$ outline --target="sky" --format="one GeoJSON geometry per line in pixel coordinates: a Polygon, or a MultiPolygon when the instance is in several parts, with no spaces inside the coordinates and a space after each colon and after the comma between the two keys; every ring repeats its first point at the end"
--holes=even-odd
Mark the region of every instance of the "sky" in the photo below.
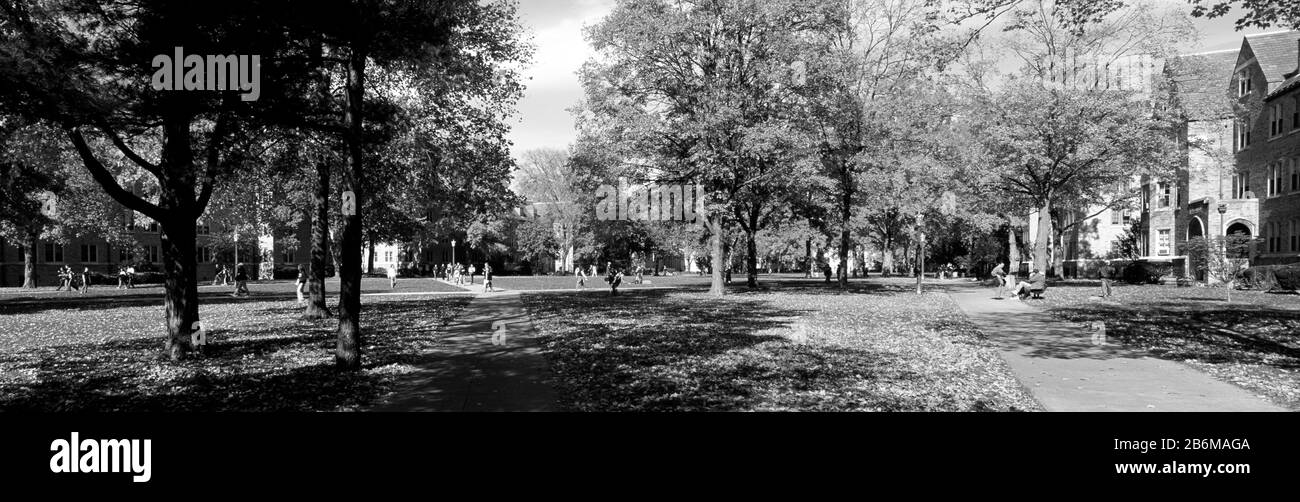
{"type": "MultiPolygon", "coordinates": [[[[520,0],[520,13],[523,23],[531,28],[536,49],[533,63],[525,74],[528,78],[526,91],[513,120],[510,138],[514,144],[512,151],[517,160],[524,151],[540,148],[566,148],[577,136],[569,109],[582,99],[582,90],[576,73],[584,61],[594,53],[584,40],[582,32],[583,27],[597,22],[612,10],[616,0],[520,0]]],[[[1211,20],[1194,18],[1194,24],[1200,33],[1200,40],[1190,40],[1179,50],[1189,53],[1238,48],[1244,35],[1279,30],[1260,30],[1234,31],[1233,20],[1240,16],[1234,9],[1227,17],[1211,20]]],[[[1180,6],[1191,12],[1186,0],[1158,0],[1157,3],[1180,6]]]]}

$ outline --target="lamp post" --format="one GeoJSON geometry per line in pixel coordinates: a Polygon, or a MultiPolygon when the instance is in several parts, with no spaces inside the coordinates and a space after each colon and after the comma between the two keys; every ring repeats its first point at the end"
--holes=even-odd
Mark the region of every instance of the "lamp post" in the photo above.
{"type": "Polygon", "coordinates": [[[1219,236],[1223,238],[1225,231],[1224,227],[1225,221],[1225,215],[1228,208],[1226,203],[1221,203],[1217,206],[1217,210],[1220,215],[1220,229],[1219,236]]]}
{"type": "Polygon", "coordinates": [[[456,242],[457,241],[453,240],[451,241],[452,249],[451,260],[452,264],[456,264],[455,255],[455,250],[456,242]]]}

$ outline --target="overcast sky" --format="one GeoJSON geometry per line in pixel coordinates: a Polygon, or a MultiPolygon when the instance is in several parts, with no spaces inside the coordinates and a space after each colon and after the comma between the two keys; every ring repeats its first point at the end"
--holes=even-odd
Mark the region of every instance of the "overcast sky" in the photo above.
{"type": "MultiPolygon", "coordinates": [[[[593,53],[582,37],[582,26],[597,22],[612,9],[616,0],[520,0],[521,18],[532,29],[537,50],[533,64],[528,71],[529,80],[510,135],[514,145],[512,149],[517,159],[523,151],[538,148],[566,148],[576,136],[569,109],[581,99],[582,92],[576,74],[582,63],[593,53]]],[[[1233,30],[1233,19],[1239,16],[1235,10],[1228,17],[1214,20],[1196,19],[1195,24],[1201,34],[1201,41],[1190,41],[1181,50],[1186,53],[1238,48],[1243,35],[1264,32],[1260,30],[1237,32],[1233,30]]],[[[1190,10],[1185,0],[1159,0],[1165,3],[1181,6],[1190,10]]]]}

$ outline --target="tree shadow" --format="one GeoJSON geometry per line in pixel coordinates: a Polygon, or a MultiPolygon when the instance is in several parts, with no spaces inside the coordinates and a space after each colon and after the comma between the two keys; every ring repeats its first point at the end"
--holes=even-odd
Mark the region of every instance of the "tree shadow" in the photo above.
{"type": "Polygon", "coordinates": [[[429,302],[382,302],[367,306],[374,317],[363,325],[364,372],[338,371],[333,365],[333,322],[299,323],[292,326],[257,324],[237,329],[213,331],[210,343],[199,356],[176,364],[164,360],[161,338],[141,338],[37,348],[0,354],[0,367],[12,374],[0,378],[0,410],[38,412],[59,411],[299,411],[353,409],[366,405],[387,391],[394,377],[374,369],[417,360],[423,349],[436,342],[438,330],[446,326],[446,316],[465,303],[463,298],[429,302]]]}

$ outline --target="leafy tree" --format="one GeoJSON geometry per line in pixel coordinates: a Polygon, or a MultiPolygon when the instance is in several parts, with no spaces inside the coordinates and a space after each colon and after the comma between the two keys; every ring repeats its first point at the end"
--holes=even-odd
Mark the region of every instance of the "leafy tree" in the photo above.
{"type": "Polygon", "coordinates": [[[1300,29],[1300,5],[1293,2],[1279,2],[1275,0],[1187,0],[1193,5],[1191,13],[1194,17],[1216,18],[1226,16],[1235,6],[1243,11],[1240,17],[1235,20],[1235,26],[1238,31],[1252,27],[1264,29],[1276,26],[1291,29],[1300,29]]]}

